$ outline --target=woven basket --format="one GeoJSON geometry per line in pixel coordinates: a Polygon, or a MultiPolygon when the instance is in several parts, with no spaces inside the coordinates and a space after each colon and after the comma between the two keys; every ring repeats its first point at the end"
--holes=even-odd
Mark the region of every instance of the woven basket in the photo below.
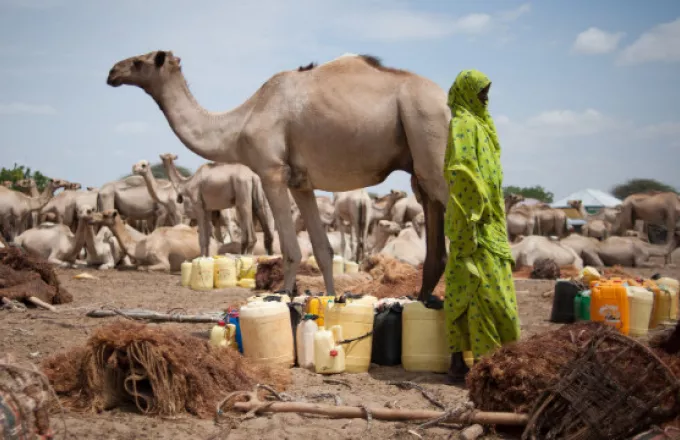
{"type": "Polygon", "coordinates": [[[565,367],[561,380],[551,389],[542,393],[531,412],[530,418],[522,437],[523,440],[548,440],[553,439],[576,440],[610,440],[625,439],[656,422],[667,418],[680,410],[680,383],[664,363],[645,346],[611,329],[603,328],[596,333],[577,358],[565,367]]]}

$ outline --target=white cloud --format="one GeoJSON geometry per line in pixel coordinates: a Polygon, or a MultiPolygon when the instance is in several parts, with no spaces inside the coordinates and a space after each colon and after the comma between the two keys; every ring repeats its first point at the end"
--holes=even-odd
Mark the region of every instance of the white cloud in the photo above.
{"type": "Polygon", "coordinates": [[[515,21],[524,15],[531,11],[531,3],[526,3],[521,5],[515,9],[507,11],[501,12],[498,15],[499,20],[509,22],[515,21]]]}
{"type": "Polygon", "coordinates": [[[150,129],[150,125],[148,123],[141,121],[129,121],[119,123],[114,127],[114,131],[119,134],[124,135],[134,135],[147,133],[150,129]]]}
{"type": "Polygon", "coordinates": [[[587,109],[581,112],[569,110],[555,110],[543,112],[528,119],[526,123],[527,128],[542,136],[587,136],[610,130],[620,125],[615,119],[606,116],[594,109],[587,109]]]}
{"type": "Polygon", "coordinates": [[[615,51],[624,35],[624,32],[608,32],[595,27],[591,27],[585,31],[581,32],[577,37],[573,45],[572,52],[590,55],[596,55],[609,53],[615,51]]]}
{"type": "Polygon", "coordinates": [[[659,24],[643,34],[635,41],[623,50],[619,58],[619,62],[624,65],[628,65],[639,64],[649,62],[676,62],[680,61],[680,17],[674,21],[667,23],[659,24]]]}
{"type": "Polygon", "coordinates": [[[53,115],[57,113],[55,108],[46,104],[32,104],[20,102],[14,102],[5,104],[0,103],[0,115],[18,115],[22,114],[33,115],[53,115]]]}

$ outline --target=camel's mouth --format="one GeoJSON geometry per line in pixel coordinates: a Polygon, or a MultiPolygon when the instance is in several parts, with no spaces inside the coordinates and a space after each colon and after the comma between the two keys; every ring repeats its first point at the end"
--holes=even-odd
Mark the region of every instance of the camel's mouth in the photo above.
{"type": "Polygon", "coordinates": [[[113,77],[109,76],[107,79],[107,84],[110,86],[114,87],[118,87],[122,85],[123,81],[120,77],[113,77]]]}

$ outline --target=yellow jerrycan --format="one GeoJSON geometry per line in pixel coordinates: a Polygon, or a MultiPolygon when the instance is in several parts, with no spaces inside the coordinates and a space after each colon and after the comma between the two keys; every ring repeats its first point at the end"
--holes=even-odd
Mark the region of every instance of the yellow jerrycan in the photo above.
{"type": "Polygon", "coordinates": [[[198,257],[192,261],[191,278],[191,287],[193,290],[202,291],[212,290],[214,286],[214,261],[212,257],[198,257]]]}
{"type": "Polygon", "coordinates": [[[330,302],[326,304],[324,324],[327,329],[337,325],[341,327],[343,336],[347,342],[342,344],[345,352],[345,372],[350,373],[358,373],[367,372],[370,366],[372,347],[372,335],[374,320],[374,309],[372,304],[358,301],[344,303],[330,302]]]}
{"type": "Polygon", "coordinates": [[[422,302],[416,301],[404,305],[402,316],[402,365],[405,370],[409,371],[446,373],[450,367],[451,355],[448,349],[444,311],[426,308],[422,302]]]}
{"type": "Polygon", "coordinates": [[[184,261],[181,265],[181,279],[180,284],[182,287],[186,287],[190,286],[191,280],[191,276],[192,262],[190,261],[184,261]]]}
{"type": "Polygon", "coordinates": [[[237,286],[236,259],[230,255],[216,255],[214,258],[214,284],[215,288],[228,288],[237,286]]]}
{"type": "Polygon", "coordinates": [[[287,368],[293,367],[295,360],[295,355],[292,329],[288,304],[281,302],[273,302],[255,301],[246,304],[239,309],[239,321],[241,332],[243,351],[244,356],[257,364],[276,365],[287,368]]]}

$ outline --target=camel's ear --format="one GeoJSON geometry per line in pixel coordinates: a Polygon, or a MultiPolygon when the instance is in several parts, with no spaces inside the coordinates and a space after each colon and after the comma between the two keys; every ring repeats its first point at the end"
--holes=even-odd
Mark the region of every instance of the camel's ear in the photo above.
{"type": "Polygon", "coordinates": [[[166,57],[166,52],[164,51],[158,51],[155,56],[154,59],[154,63],[157,68],[159,68],[165,63],[166,57]]]}
{"type": "Polygon", "coordinates": [[[113,210],[110,215],[112,216],[110,217],[115,219],[118,215],[118,211],[117,210],[113,210]]]}
{"type": "Polygon", "coordinates": [[[178,195],[176,200],[178,204],[182,204],[183,202],[183,195],[179,194],[178,195]]]}

